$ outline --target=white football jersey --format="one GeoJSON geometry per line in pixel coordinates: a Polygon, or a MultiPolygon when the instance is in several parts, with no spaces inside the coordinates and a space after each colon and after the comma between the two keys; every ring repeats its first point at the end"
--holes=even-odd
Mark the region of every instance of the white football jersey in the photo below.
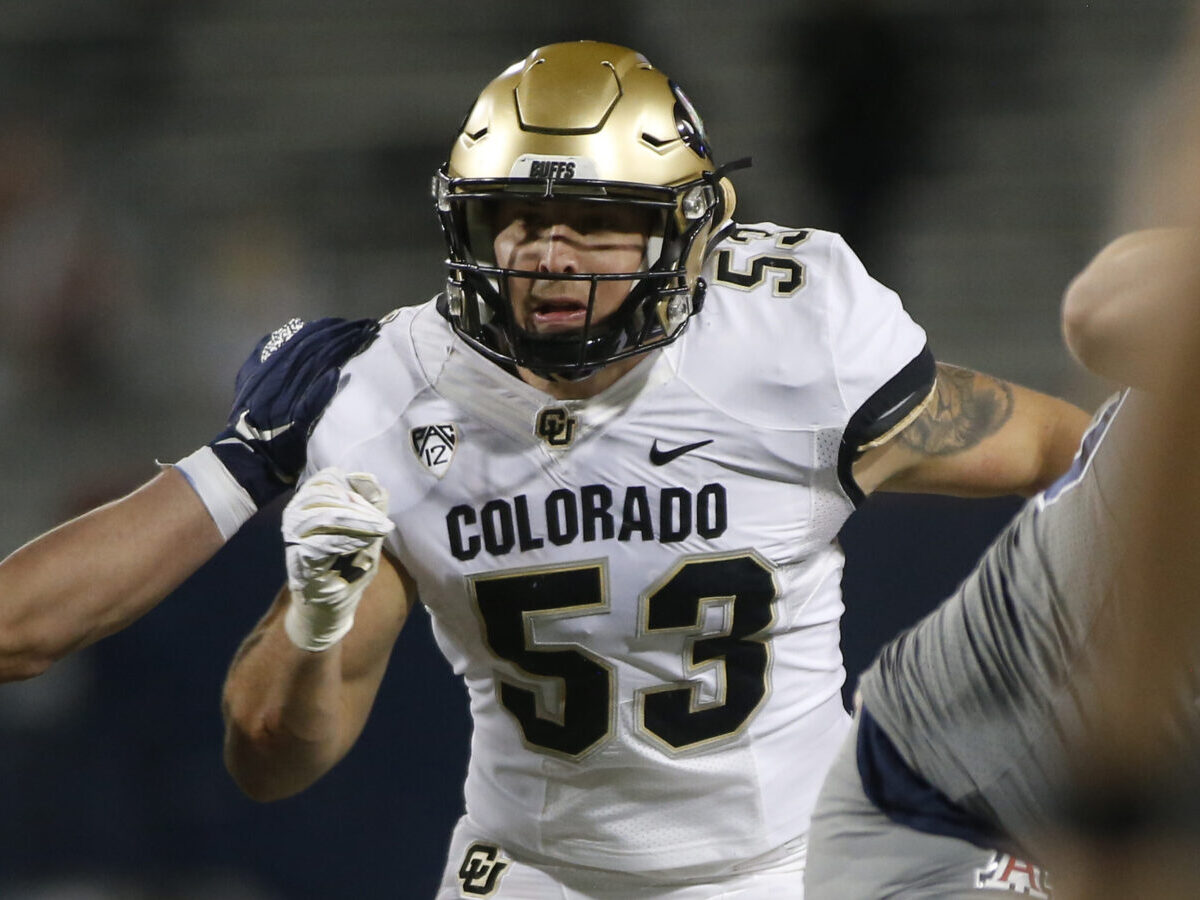
{"type": "Polygon", "coordinates": [[[741,226],[718,245],[706,268],[707,298],[681,339],[650,354],[614,386],[588,401],[557,401],[483,358],[457,338],[431,302],[389,315],[376,342],[346,366],[340,389],[311,437],[309,467],[373,472],[388,491],[395,529],[386,546],[415,578],[441,648],[468,688],[475,731],[465,792],[468,816],[510,851],[634,873],[711,864],[716,870],[765,853],[806,832],[817,788],[849,724],[839,693],[844,679],[839,644],[842,554],[835,537],[855,504],[844,440],[849,425],[864,436],[902,418],[928,395],[934,375],[923,332],[835,234],[762,225],[741,226]]]}

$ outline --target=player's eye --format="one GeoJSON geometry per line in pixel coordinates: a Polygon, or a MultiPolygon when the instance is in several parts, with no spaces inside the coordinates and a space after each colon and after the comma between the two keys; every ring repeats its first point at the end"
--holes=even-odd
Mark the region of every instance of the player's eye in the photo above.
{"type": "Polygon", "coordinates": [[[582,215],[575,226],[581,233],[588,234],[599,232],[618,230],[618,226],[613,222],[612,217],[597,212],[582,215]]]}
{"type": "Polygon", "coordinates": [[[525,212],[521,215],[519,220],[527,231],[535,233],[549,227],[550,223],[548,217],[544,214],[531,209],[525,212]]]}

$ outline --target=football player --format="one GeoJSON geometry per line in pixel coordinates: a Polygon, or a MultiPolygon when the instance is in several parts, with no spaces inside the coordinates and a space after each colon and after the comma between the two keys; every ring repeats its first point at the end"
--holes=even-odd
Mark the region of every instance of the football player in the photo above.
{"type": "MultiPolygon", "coordinates": [[[[1173,665],[1172,688],[1155,672],[1163,666],[1136,644],[1146,591],[1128,576],[1135,563],[1184,570],[1155,553],[1138,561],[1130,552],[1146,525],[1146,496],[1157,475],[1146,467],[1156,454],[1145,445],[1153,415],[1165,419],[1152,393],[1163,389],[1164,362],[1193,327],[1198,231],[1158,228],[1126,235],[1104,248],[1068,289],[1064,302],[1064,331],[1072,352],[1096,373],[1140,387],[1119,393],[1097,415],[1067,473],[1026,505],[951,598],[921,622],[887,645],[860,679],[857,723],[831,770],[814,813],[807,884],[809,900],[919,896],[966,899],[994,890],[1047,899],[1054,889],[1043,863],[1054,856],[1059,831],[1072,827],[1109,828],[1107,857],[1129,861],[1115,843],[1138,833],[1143,814],[1189,783],[1185,779],[1154,785],[1159,794],[1117,807],[1099,798],[1104,791],[1129,801],[1138,787],[1096,781],[1097,771],[1131,776],[1119,757],[1147,744],[1134,758],[1195,759],[1200,743],[1195,687],[1189,685],[1177,640],[1160,639],[1155,652],[1173,665]],[[1091,796],[1064,817],[1066,785],[1089,775],[1091,796]],[[1143,654],[1139,672],[1122,665],[1133,652],[1143,654]],[[1094,758],[1078,759],[1080,747],[1094,758]]],[[[1124,879],[1121,863],[1090,874],[1095,890],[1077,896],[1176,896],[1153,888],[1150,876],[1164,872],[1165,853],[1133,883],[1124,879]]],[[[1192,510],[1198,498],[1176,494],[1167,501],[1159,499],[1192,510]]],[[[1156,582],[1164,593],[1193,583],[1189,581],[1156,582]]],[[[1176,617],[1180,633],[1196,638],[1185,617],[1176,617]]],[[[1195,522],[1178,539],[1189,546],[1195,541],[1195,522]]]]}
{"type": "Polygon", "coordinates": [[[487,86],[466,118],[432,190],[448,247],[448,284],[436,299],[386,316],[379,337],[346,365],[342,384],[310,436],[306,479],[283,514],[289,583],[234,658],[225,687],[226,764],[247,794],[265,801],[301,792],[343,758],[363,728],[398,633],[417,601],[429,612],[440,648],[467,685],[474,726],[464,814],[453,835],[439,897],[800,898],[810,812],[821,780],[851,723],[841,701],[839,529],[857,504],[876,489],[974,494],[1037,493],[1067,468],[1088,417],[1067,403],[970,371],[935,363],[922,331],[834,233],[734,220],[733,165],[718,165],[700,119],[680,87],[631,49],[581,41],[538,48],[487,86]]]}

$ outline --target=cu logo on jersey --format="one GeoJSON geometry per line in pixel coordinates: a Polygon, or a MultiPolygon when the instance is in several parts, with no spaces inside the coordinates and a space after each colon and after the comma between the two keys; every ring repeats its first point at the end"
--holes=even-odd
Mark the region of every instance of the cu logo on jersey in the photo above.
{"type": "Polygon", "coordinates": [[[539,412],[536,422],[536,435],[553,448],[563,448],[569,446],[574,440],[577,424],[576,418],[566,407],[547,407],[539,412]]]}
{"type": "Polygon", "coordinates": [[[500,879],[511,863],[496,846],[475,842],[468,848],[458,871],[458,877],[461,894],[466,897],[492,897],[498,889],[500,879]]]}

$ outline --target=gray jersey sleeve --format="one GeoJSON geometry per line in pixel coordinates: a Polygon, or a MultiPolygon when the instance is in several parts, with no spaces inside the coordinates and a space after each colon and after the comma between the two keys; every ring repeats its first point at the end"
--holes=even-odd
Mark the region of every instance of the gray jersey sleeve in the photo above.
{"type": "Polygon", "coordinates": [[[1125,398],[1122,394],[1098,413],[1069,472],[1044,494],[1030,501],[987,551],[979,565],[945,604],[887,646],[859,681],[865,706],[887,733],[910,768],[964,809],[1011,834],[1024,834],[1046,820],[1063,765],[1063,739],[1082,725],[1088,705],[1075,680],[1067,681],[1067,673],[1087,664],[1088,636],[1111,608],[1110,577],[1121,543],[1107,491],[1121,462],[1121,441],[1105,440],[1125,398]]]}

